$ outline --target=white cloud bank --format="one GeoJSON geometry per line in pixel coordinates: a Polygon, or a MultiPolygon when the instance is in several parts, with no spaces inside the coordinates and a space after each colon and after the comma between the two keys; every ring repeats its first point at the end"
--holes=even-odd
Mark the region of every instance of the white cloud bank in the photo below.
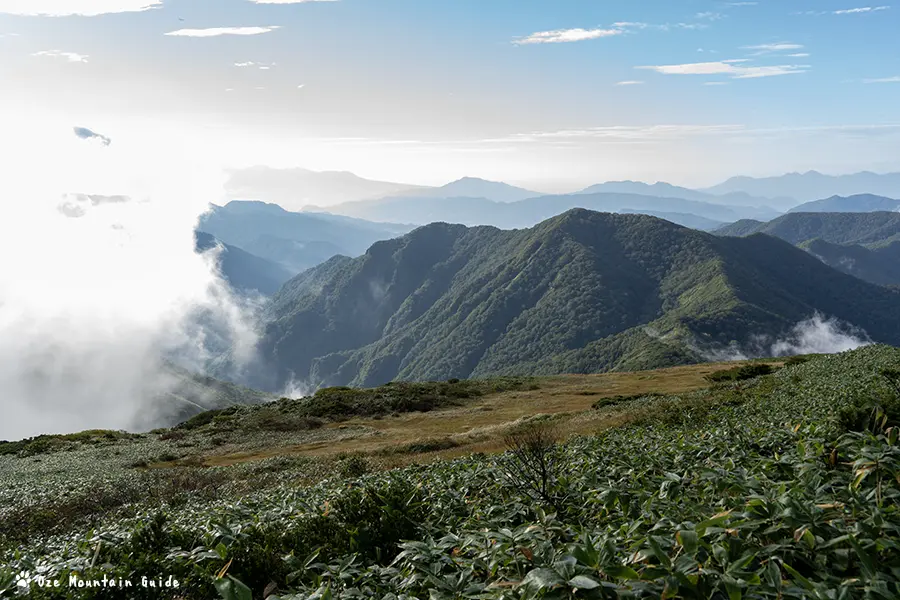
{"type": "Polygon", "coordinates": [[[101,129],[116,138],[116,145],[88,144],[72,134],[71,125],[38,121],[23,125],[9,115],[0,115],[4,136],[0,141],[0,153],[4,158],[4,176],[0,182],[0,253],[4,264],[0,274],[0,439],[16,439],[32,435],[94,428],[143,429],[154,426],[160,398],[176,383],[162,364],[163,356],[177,356],[183,367],[201,367],[209,356],[210,331],[223,332],[240,357],[250,357],[256,338],[218,275],[211,257],[195,253],[194,226],[210,202],[221,202],[223,177],[196,159],[201,154],[180,146],[180,139],[130,139],[101,122],[101,129]],[[196,317],[200,313],[217,324],[213,330],[198,327],[196,317]]]}
{"type": "Polygon", "coordinates": [[[162,7],[162,0],[0,0],[0,14],[8,14],[24,16],[40,16],[61,17],[78,15],[83,16],[95,16],[107,14],[131,12],[139,12],[162,7]]]}

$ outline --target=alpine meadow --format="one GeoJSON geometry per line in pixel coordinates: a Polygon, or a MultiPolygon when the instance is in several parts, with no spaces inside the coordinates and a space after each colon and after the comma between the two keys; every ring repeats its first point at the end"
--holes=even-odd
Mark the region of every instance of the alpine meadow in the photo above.
{"type": "Polygon", "coordinates": [[[0,548],[0,598],[46,600],[894,600],[900,597],[900,100],[899,7],[830,1],[578,0],[0,0],[0,548]]]}

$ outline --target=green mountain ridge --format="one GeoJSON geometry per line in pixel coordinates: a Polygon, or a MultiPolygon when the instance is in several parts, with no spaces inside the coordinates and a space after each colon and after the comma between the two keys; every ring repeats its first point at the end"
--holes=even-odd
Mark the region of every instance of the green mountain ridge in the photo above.
{"type": "Polygon", "coordinates": [[[574,209],[523,231],[434,223],[399,238],[375,244],[360,258],[337,257],[290,280],[273,298],[260,348],[265,360],[274,365],[282,382],[295,377],[315,385],[378,385],[395,379],[426,380],[512,374],[545,374],[639,369],[697,362],[705,349],[742,342],[757,334],[778,335],[817,311],[864,328],[878,341],[900,342],[900,298],[893,292],[837,272],[801,250],[767,235],[727,239],[695,231],[650,216],[610,214],[574,209]]]}
{"type": "Polygon", "coordinates": [[[761,233],[777,237],[806,250],[826,264],[840,271],[879,285],[900,285],[900,213],[882,211],[862,213],[790,213],[766,223],[750,220],[739,221],[714,230],[715,235],[732,236],[744,236],[761,233]]]}

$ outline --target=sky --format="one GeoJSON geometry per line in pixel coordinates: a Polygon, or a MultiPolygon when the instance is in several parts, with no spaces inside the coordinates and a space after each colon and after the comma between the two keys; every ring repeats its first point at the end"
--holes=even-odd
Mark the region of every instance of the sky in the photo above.
{"type": "Polygon", "coordinates": [[[736,175],[764,176],[811,169],[837,174],[866,170],[885,172],[900,169],[900,8],[859,0],[760,0],[756,2],[681,0],[0,0],[0,160],[26,180],[58,176],[79,182],[80,167],[60,147],[76,126],[86,128],[101,145],[126,145],[151,176],[167,176],[158,159],[177,150],[213,169],[256,165],[349,171],[371,179],[438,185],[465,176],[485,177],[550,192],[569,191],[602,181],[628,179],[704,187],[736,175]]]}

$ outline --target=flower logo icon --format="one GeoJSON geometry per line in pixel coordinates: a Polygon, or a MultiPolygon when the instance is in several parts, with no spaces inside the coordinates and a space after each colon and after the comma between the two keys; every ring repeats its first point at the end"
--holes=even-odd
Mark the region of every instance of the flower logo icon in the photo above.
{"type": "Polygon", "coordinates": [[[16,576],[16,585],[21,588],[26,588],[30,586],[31,579],[29,571],[20,571],[16,576]]]}

